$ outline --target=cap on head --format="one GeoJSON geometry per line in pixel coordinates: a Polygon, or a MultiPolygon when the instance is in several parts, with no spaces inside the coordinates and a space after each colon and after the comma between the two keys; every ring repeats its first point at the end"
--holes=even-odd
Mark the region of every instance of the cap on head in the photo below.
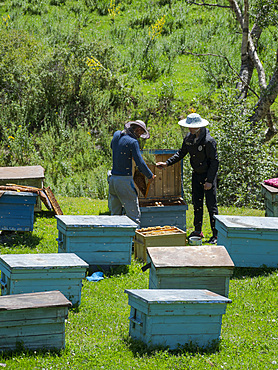
{"type": "Polygon", "coordinates": [[[181,126],[191,128],[199,128],[207,126],[209,123],[207,120],[203,119],[202,119],[200,115],[196,113],[192,113],[188,115],[186,119],[181,120],[177,123],[181,126]]]}
{"type": "Polygon", "coordinates": [[[129,121],[129,122],[125,124],[125,128],[129,129],[131,125],[136,125],[140,127],[144,130],[144,133],[139,136],[144,139],[149,139],[150,137],[150,135],[148,131],[144,122],[140,120],[135,120],[137,121],[129,121]]]}

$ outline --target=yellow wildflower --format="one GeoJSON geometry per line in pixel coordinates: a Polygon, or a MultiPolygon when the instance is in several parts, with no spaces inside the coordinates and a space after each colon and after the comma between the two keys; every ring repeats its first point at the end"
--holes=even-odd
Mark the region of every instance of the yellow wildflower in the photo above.
{"type": "Polygon", "coordinates": [[[149,30],[149,35],[152,40],[160,36],[164,25],[165,23],[165,15],[163,15],[161,19],[158,19],[154,25],[151,25],[151,28],[149,30]]]}
{"type": "Polygon", "coordinates": [[[111,17],[113,22],[114,22],[116,15],[120,14],[120,6],[119,4],[117,8],[115,5],[115,0],[110,0],[110,7],[108,9],[109,16],[111,17]]]}
{"type": "Polygon", "coordinates": [[[104,68],[103,66],[96,58],[92,57],[91,58],[87,57],[87,62],[86,62],[88,66],[93,68],[94,69],[99,70],[100,68],[104,68]]]}

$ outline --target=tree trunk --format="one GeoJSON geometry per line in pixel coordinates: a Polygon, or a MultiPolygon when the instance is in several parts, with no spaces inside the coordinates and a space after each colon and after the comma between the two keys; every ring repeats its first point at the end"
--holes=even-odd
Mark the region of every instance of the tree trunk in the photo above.
{"type": "Polygon", "coordinates": [[[256,122],[264,118],[268,113],[270,109],[270,107],[274,102],[278,95],[278,50],[277,48],[276,57],[276,65],[274,73],[266,89],[262,92],[258,102],[257,103],[254,110],[254,113],[250,119],[252,122],[256,122]]]}

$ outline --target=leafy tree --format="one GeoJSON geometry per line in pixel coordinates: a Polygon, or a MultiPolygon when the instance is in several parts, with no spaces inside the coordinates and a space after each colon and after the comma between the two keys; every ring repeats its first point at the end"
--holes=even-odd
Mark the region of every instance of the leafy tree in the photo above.
{"type": "MultiPolygon", "coordinates": [[[[273,122],[273,113],[270,112],[270,107],[274,102],[278,94],[278,47],[276,51],[276,59],[272,69],[272,75],[268,84],[264,67],[259,54],[259,41],[264,31],[269,30],[275,42],[277,42],[277,36],[276,32],[278,24],[278,2],[271,0],[225,0],[221,2],[209,3],[203,2],[199,3],[189,0],[186,3],[202,6],[224,8],[230,9],[237,20],[238,27],[233,31],[241,33],[241,65],[238,77],[237,88],[239,92],[239,99],[245,99],[250,91],[254,93],[257,97],[257,102],[254,107],[254,111],[250,118],[250,122],[256,123],[263,119],[267,119],[268,128],[265,134],[267,141],[278,132],[273,122]],[[255,69],[257,71],[259,90],[258,94],[249,86],[255,69]]],[[[228,62],[230,67],[232,65],[228,62]]]]}

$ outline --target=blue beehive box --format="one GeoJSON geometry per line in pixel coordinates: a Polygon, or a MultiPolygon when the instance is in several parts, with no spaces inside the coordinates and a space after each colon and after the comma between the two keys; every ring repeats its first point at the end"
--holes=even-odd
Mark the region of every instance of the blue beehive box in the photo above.
{"type": "Polygon", "coordinates": [[[272,267],[277,268],[278,264],[278,217],[263,217],[241,216],[236,216],[216,215],[216,228],[218,231],[218,244],[224,245],[232,259],[236,267],[260,267],[264,265],[268,267],[272,267]]]}
{"type": "Polygon", "coordinates": [[[36,203],[37,194],[26,192],[5,191],[0,198],[0,230],[21,231],[32,231],[34,222],[34,207],[36,203]]]}
{"type": "Polygon", "coordinates": [[[72,304],[67,300],[61,292],[57,291],[44,292],[3,296],[0,297],[0,329],[1,333],[0,340],[0,352],[15,350],[20,346],[33,350],[37,349],[52,350],[59,350],[65,348],[65,320],[68,314],[68,309],[72,304]]]}
{"type": "Polygon", "coordinates": [[[278,188],[261,183],[261,192],[264,199],[265,211],[265,216],[268,217],[278,217],[278,188]]]}
{"type": "Polygon", "coordinates": [[[71,301],[73,305],[79,305],[81,301],[81,297],[82,279],[85,277],[87,268],[89,267],[87,263],[73,253],[66,253],[62,254],[54,253],[49,254],[12,254],[0,255],[1,284],[2,290],[2,295],[7,295],[59,290],[71,301]]]}
{"type": "Polygon", "coordinates": [[[229,284],[230,278],[233,272],[234,265],[225,247],[218,245],[205,245],[203,246],[187,246],[157,247],[147,248],[148,258],[148,262],[150,262],[149,285],[149,289],[206,289],[218,294],[228,297],[229,289],[229,284]]]}
{"type": "MultiPolygon", "coordinates": [[[[39,165],[35,166],[22,166],[4,167],[0,167],[0,186],[4,186],[7,184],[12,184],[21,185],[29,187],[43,188],[44,172],[44,168],[39,165]]],[[[36,203],[34,209],[35,212],[41,211],[41,202],[40,197],[36,197],[36,203]]]]}
{"type": "MultiPolygon", "coordinates": [[[[146,163],[150,169],[156,176],[155,181],[151,184],[146,198],[140,191],[137,187],[137,189],[139,196],[139,202],[141,214],[141,222],[140,227],[144,228],[156,226],[174,226],[185,231],[186,231],[186,212],[189,208],[183,198],[183,160],[171,166],[161,169],[157,168],[155,164],[146,163]]],[[[177,151],[165,149],[166,150],[157,150],[147,151],[148,155],[154,156],[156,162],[164,162],[173,155],[177,151]]],[[[143,156],[145,151],[142,151],[143,156]]]]}
{"type": "Polygon", "coordinates": [[[108,216],[104,215],[98,216],[80,216],[60,215],[55,217],[57,218],[57,227],[59,231],[58,244],[58,249],[59,253],[70,252],[75,253],[92,267],[97,266],[129,265],[131,262],[132,246],[132,242],[137,225],[136,223],[126,216],[108,216]]]}
{"type": "Polygon", "coordinates": [[[222,316],[225,313],[227,304],[232,300],[207,290],[152,290],[143,289],[141,290],[124,290],[128,295],[128,302],[131,307],[130,312],[130,317],[129,334],[132,338],[143,341],[146,345],[156,345],[167,346],[171,349],[175,349],[180,346],[191,344],[201,347],[206,347],[220,340],[222,316]]]}

